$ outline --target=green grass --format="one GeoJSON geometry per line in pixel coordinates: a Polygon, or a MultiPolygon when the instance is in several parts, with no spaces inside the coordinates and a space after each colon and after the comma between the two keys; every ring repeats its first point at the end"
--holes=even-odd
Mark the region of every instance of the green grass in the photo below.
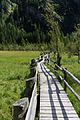
{"type": "MultiPolygon", "coordinates": [[[[78,64],[78,57],[73,55],[71,58],[70,57],[69,59],[67,54],[63,54],[62,61],[62,67],[63,67],[67,68],[70,72],[80,80],[80,64],[78,64]]],[[[79,118],[80,116],[80,101],[78,101],[74,95],[70,92],[70,90],[67,91],[67,92],[72,103],[75,109],[78,114],[79,118]]],[[[78,94],[79,96],[80,94],[80,85],[79,85],[76,83],[69,77],[68,80],[68,82],[72,87],[78,94]]]]}
{"type": "MultiPolygon", "coordinates": [[[[72,58],[69,58],[67,54],[63,53],[65,54],[62,54],[62,58],[61,62],[62,66],[60,67],[67,68],[68,72],[69,71],[80,80],[80,64],[78,64],[78,57],[74,55],[70,57],[72,58]]],[[[69,98],[73,105],[75,109],[78,114],[79,118],[80,116],[80,101],[78,101],[75,97],[70,91],[68,88],[67,91],[69,98]]],[[[79,85],[73,81],[69,76],[68,78],[68,82],[71,87],[72,85],[72,88],[76,91],[79,96],[80,94],[80,85],[79,85]]],[[[52,54],[53,59],[54,58],[54,54],[52,54]]],[[[61,72],[60,74],[62,75],[61,72]]]]}
{"type": "Polygon", "coordinates": [[[25,87],[25,79],[27,79],[29,75],[30,71],[29,70],[29,66],[28,64],[32,58],[36,58],[39,54],[40,53],[35,51],[33,52],[31,51],[27,52],[19,51],[21,52],[17,51],[0,51],[0,120],[11,120],[12,118],[12,107],[13,103],[22,97],[23,97],[23,93],[25,89],[26,85],[25,87]]]}
{"type": "Polygon", "coordinates": [[[78,64],[78,57],[77,56],[73,56],[70,58],[69,59],[67,54],[63,54],[62,59],[62,67],[65,67],[71,72],[79,79],[80,79],[80,64],[78,64]]]}
{"type": "MultiPolygon", "coordinates": [[[[62,67],[68,68],[66,69],[68,70],[75,76],[80,80],[80,64],[78,64],[78,57],[77,56],[73,56],[70,58],[69,59],[67,54],[64,54],[62,58],[62,67]]],[[[69,78],[69,81],[68,81],[79,95],[80,95],[80,91],[79,93],[80,89],[80,86],[73,81],[73,80],[69,78]]]]}

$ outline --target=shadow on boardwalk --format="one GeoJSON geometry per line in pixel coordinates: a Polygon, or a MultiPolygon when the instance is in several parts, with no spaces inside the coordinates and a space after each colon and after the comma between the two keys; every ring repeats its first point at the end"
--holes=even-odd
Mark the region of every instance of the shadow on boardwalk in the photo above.
{"type": "Polygon", "coordinates": [[[49,94],[50,101],[52,113],[52,117],[53,119],[55,115],[56,120],[58,120],[58,119],[55,106],[54,103],[52,95],[52,92],[56,92],[60,106],[63,116],[63,118],[66,118],[66,120],[69,120],[65,109],[59,94],[61,94],[59,93],[63,90],[60,91],[58,87],[56,81],[57,83],[57,79],[53,77],[55,76],[51,75],[52,74],[48,71],[47,71],[45,67],[41,64],[40,67],[41,65],[41,69],[45,76],[46,76],[47,84],[48,82],[49,94]],[[53,84],[56,86],[56,90],[54,91],[52,90],[51,85],[52,83],[53,84]],[[49,81],[49,77],[50,75],[51,79],[49,81]],[[51,83],[50,85],[50,81],[51,83]]]}

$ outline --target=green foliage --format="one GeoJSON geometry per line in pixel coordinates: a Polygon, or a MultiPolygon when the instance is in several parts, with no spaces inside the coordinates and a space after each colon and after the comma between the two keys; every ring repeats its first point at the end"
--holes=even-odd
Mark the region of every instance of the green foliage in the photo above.
{"type": "MultiPolygon", "coordinates": [[[[5,44],[17,44],[22,46],[23,45],[27,44],[27,42],[32,43],[50,43],[51,41],[56,42],[52,40],[54,36],[54,40],[55,40],[56,34],[54,31],[55,28],[55,31],[57,26],[56,23],[57,23],[54,18],[58,15],[57,14],[54,10],[54,7],[53,2],[51,3],[48,1],[42,0],[38,0],[22,1],[24,0],[15,1],[15,4],[13,3],[14,1],[12,0],[11,1],[7,0],[5,3],[4,0],[3,1],[3,6],[1,13],[0,11],[1,16],[0,25],[0,43],[4,45],[5,44]],[[10,7],[12,10],[12,12],[10,11],[9,10],[10,7]],[[53,37],[51,36],[53,33],[53,37]],[[4,7],[6,10],[3,9],[4,7]],[[11,8],[15,7],[14,8],[14,9],[11,8]],[[7,13],[9,12],[10,14],[7,13]],[[50,33],[51,31],[51,35],[50,33]],[[8,12],[5,12],[6,11],[8,12]]],[[[57,29],[59,33],[60,33],[60,29],[57,29]]]]}
{"type": "Polygon", "coordinates": [[[39,54],[39,52],[26,52],[20,51],[22,52],[18,51],[16,52],[14,51],[10,52],[6,51],[0,51],[0,70],[1,68],[0,75],[0,120],[11,120],[12,118],[12,104],[14,103],[21,98],[25,96],[25,95],[23,96],[24,91],[26,87],[25,85],[26,85],[25,81],[28,77],[30,73],[29,68],[29,61],[30,63],[31,59],[36,58],[39,54]]]}
{"type": "Polygon", "coordinates": [[[63,0],[58,1],[54,0],[55,1],[37,0],[16,0],[2,0],[0,3],[0,40],[1,48],[3,49],[7,49],[9,50],[10,48],[9,45],[13,47],[11,49],[15,49],[14,45],[15,46],[19,46],[17,48],[17,50],[25,49],[26,50],[29,43],[33,46],[35,46],[31,44],[43,44],[42,47],[45,44],[48,44],[49,49],[61,53],[63,50],[68,52],[72,54],[77,54],[80,45],[79,40],[80,37],[79,36],[80,31],[79,18],[80,18],[79,13],[79,5],[77,5],[77,3],[71,0],[69,1],[66,0],[62,1],[63,0]]]}
{"type": "MultiPolygon", "coordinates": [[[[62,58],[62,67],[65,67],[66,68],[74,75],[80,80],[80,75],[79,70],[80,72],[80,66],[77,61],[78,61],[78,57],[77,56],[73,56],[70,58],[69,59],[67,54],[64,54],[62,58]]],[[[80,103],[68,89],[68,92],[67,92],[72,103],[75,109],[79,116],[80,118],[80,103]]],[[[70,85],[70,87],[71,85],[73,89],[80,95],[80,86],[76,83],[69,77],[68,78],[68,82],[70,85]]]]}
{"type": "Polygon", "coordinates": [[[79,80],[80,78],[80,73],[79,75],[80,67],[79,68],[80,64],[78,64],[77,60],[78,62],[78,56],[74,55],[70,58],[69,59],[67,54],[63,54],[62,61],[62,65],[67,68],[68,68],[70,72],[74,74],[79,80]]]}
{"type": "Polygon", "coordinates": [[[5,22],[1,22],[0,20],[0,43],[3,44],[15,44],[15,43],[19,45],[21,45],[26,44],[27,40],[26,42],[26,34],[24,30],[23,29],[19,30],[16,26],[12,25],[11,23],[5,24],[5,22]]]}

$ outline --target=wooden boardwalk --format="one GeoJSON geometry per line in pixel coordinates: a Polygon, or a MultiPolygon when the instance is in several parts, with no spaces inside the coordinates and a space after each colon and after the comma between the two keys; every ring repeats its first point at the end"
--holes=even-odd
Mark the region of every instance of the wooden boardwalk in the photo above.
{"type": "Polygon", "coordinates": [[[61,85],[54,75],[54,74],[49,71],[50,70],[46,68],[43,63],[38,63],[38,70],[40,74],[40,115],[39,120],[80,120],[69,99],[67,95],[63,89],[61,85]]]}

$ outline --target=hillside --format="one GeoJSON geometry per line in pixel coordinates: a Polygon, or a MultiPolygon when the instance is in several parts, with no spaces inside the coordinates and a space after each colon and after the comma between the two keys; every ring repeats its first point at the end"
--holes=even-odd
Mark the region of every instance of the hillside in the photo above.
{"type": "MultiPolygon", "coordinates": [[[[27,44],[30,43],[43,43],[50,44],[54,42],[54,44],[58,44],[57,40],[59,39],[59,42],[62,42],[65,46],[65,42],[66,40],[72,42],[74,42],[70,38],[75,36],[76,39],[75,42],[77,39],[76,33],[80,33],[78,32],[80,28],[79,26],[80,20],[80,14],[79,16],[80,10],[78,0],[77,1],[73,0],[68,1],[66,0],[33,0],[28,1],[26,0],[1,0],[0,5],[0,43],[3,44],[17,44],[22,46],[27,44]],[[66,39],[65,37],[66,35],[66,39]]],[[[57,45],[54,45],[54,48],[56,48],[57,45]]]]}

